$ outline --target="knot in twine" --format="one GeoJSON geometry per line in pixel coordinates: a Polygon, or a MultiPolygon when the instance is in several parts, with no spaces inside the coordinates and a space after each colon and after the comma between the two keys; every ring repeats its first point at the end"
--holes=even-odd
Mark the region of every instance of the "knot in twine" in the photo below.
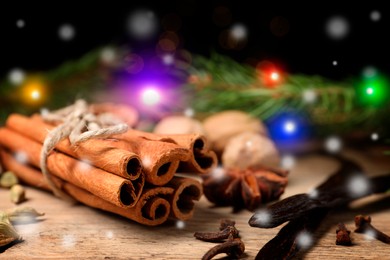
{"type": "Polygon", "coordinates": [[[104,113],[97,115],[93,113],[85,100],[77,100],[74,104],[56,111],[46,113],[42,113],[42,117],[45,122],[56,123],[61,123],[55,128],[49,132],[44,141],[40,156],[40,166],[45,179],[53,192],[56,196],[74,202],[74,199],[59,189],[52,180],[51,175],[47,168],[47,159],[50,154],[58,143],[68,137],[72,146],[93,138],[101,138],[108,137],[112,135],[124,133],[128,130],[128,125],[121,120],[117,118],[112,114],[108,113],[104,113]]]}

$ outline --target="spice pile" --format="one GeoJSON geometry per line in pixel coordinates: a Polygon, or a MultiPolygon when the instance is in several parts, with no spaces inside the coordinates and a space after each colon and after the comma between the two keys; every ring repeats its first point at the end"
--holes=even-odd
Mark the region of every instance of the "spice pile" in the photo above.
{"type": "Polygon", "coordinates": [[[287,177],[288,171],[278,168],[280,163],[280,156],[274,143],[268,135],[268,131],[263,123],[259,119],[255,118],[244,112],[235,110],[227,110],[210,116],[201,121],[183,116],[173,116],[162,119],[156,126],[154,131],[158,133],[204,133],[210,143],[210,149],[215,151],[221,163],[221,167],[216,168],[209,174],[202,175],[204,194],[208,200],[218,206],[233,206],[235,212],[243,208],[253,211],[265,203],[276,200],[283,194],[288,182],[287,177]]]}
{"type": "Polygon", "coordinates": [[[4,148],[1,152],[1,159],[5,169],[13,171],[22,181],[30,185],[54,192],[57,196],[78,201],[90,206],[119,214],[142,224],[152,226],[162,224],[170,217],[186,221],[193,216],[194,201],[202,196],[202,187],[200,182],[193,178],[176,176],[175,172],[206,173],[216,165],[216,156],[208,147],[206,139],[199,134],[175,135],[160,135],[129,129],[122,122],[132,125],[137,119],[137,113],[132,108],[113,104],[96,104],[88,106],[84,101],[80,100],[73,105],[48,114],[27,117],[16,114],[9,116],[5,127],[0,129],[0,145],[4,148]]]}

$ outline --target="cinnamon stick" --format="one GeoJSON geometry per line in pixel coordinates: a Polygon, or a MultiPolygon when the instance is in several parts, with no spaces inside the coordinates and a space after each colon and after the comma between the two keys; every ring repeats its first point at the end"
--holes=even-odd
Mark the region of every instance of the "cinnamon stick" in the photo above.
{"type": "Polygon", "coordinates": [[[160,137],[154,134],[139,131],[130,129],[126,133],[115,136],[121,141],[116,142],[112,142],[112,144],[119,148],[125,149],[137,153],[141,159],[145,175],[146,181],[154,185],[161,186],[167,184],[173,177],[179,166],[179,161],[184,161],[189,159],[191,155],[191,151],[176,144],[175,144],[173,140],[169,138],[160,137]]]}
{"type": "MultiPolygon", "coordinates": [[[[66,193],[70,195],[76,200],[86,205],[106,211],[114,213],[122,216],[142,224],[150,226],[154,226],[162,224],[168,219],[171,207],[170,203],[167,199],[173,192],[173,188],[167,187],[160,187],[145,189],[142,193],[139,200],[133,208],[125,208],[119,207],[104,200],[83,189],[72,184],[59,179],[60,178],[54,178],[54,180],[66,193]]],[[[18,162],[15,159],[9,152],[3,151],[0,154],[0,158],[6,164],[4,164],[7,169],[13,171],[23,182],[45,190],[50,190],[41,172],[34,168],[18,162]]]]}
{"type": "MultiPolygon", "coordinates": [[[[131,180],[137,180],[140,176],[142,169],[140,158],[135,153],[118,148],[110,145],[97,139],[91,139],[83,142],[73,147],[67,138],[59,143],[56,147],[58,150],[73,157],[78,158],[82,160],[86,160],[93,165],[107,171],[131,180]]],[[[27,137],[43,144],[49,130],[53,130],[54,126],[43,122],[42,118],[40,116],[36,115],[30,118],[17,114],[11,114],[6,121],[6,126],[11,129],[26,136],[27,137]]]]}
{"type": "Polygon", "coordinates": [[[207,173],[213,168],[217,165],[217,157],[214,151],[209,149],[209,145],[206,139],[203,135],[197,134],[189,134],[181,135],[177,135],[169,135],[167,136],[175,141],[175,143],[191,151],[189,160],[184,161],[180,162],[178,171],[181,172],[207,173]]]}
{"type": "MultiPolygon", "coordinates": [[[[48,169],[52,174],[57,176],[64,180],[87,190],[93,194],[118,206],[123,207],[133,207],[140,197],[144,183],[143,175],[138,179],[132,182],[118,176],[102,170],[86,163],[59,152],[54,151],[48,156],[47,163],[48,169]]],[[[39,157],[42,146],[38,143],[16,132],[6,128],[0,128],[0,144],[13,152],[22,152],[26,154],[28,158],[28,162],[36,167],[40,167],[40,159],[39,157]]]]}
{"type": "Polygon", "coordinates": [[[115,115],[117,117],[122,120],[130,126],[135,126],[138,121],[139,117],[139,115],[136,109],[127,105],[111,103],[110,102],[106,102],[104,103],[92,104],[90,105],[90,109],[93,114],[100,114],[107,113],[115,115]]]}
{"type": "Polygon", "coordinates": [[[171,216],[181,220],[186,220],[190,219],[193,215],[194,211],[194,200],[197,201],[201,198],[202,192],[202,186],[200,182],[194,179],[190,178],[181,177],[175,176],[167,185],[168,187],[172,187],[174,190],[170,200],[171,204],[171,216]]]}

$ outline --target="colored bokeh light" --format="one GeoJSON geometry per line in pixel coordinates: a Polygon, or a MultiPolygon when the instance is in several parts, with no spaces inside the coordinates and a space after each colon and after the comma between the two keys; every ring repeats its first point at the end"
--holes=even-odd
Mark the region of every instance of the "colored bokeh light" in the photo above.
{"type": "Polygon", "coordinates": [[[369,68],[364,71],[362,79],[356,84],[356,91],[357,99],[360,104],[367,106],[377,106],[375,107],[386,105],[389,101],[389,91],[388,89],[389,85],[389,81],[384,75],[380,74],[377,70],[373,68],[369,68]]]}
{"type": "Polygon", "coordinates": [[[161,97],[161,95],[159,91],[155,88],[145,88],[141,93],[141,99],[143,104],[147,106],[154,106],[160,103],[161,97]]]}
{"type": "Polygon", "coordinates": [[[47,88],[45,84],[42,80],[38,79],[30,79],[25,82],[21,89],[21,96],[24,103],[30,105],[37,105],[41,104],[45,101],[47,93],[47,88]]]}

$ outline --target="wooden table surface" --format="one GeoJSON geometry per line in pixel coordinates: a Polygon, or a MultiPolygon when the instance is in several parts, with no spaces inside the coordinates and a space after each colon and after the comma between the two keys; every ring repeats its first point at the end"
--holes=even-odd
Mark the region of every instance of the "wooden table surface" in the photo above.
{"type": "MultiPolygon", "coordinates": [[[[266,229],[251,228],[247,223],[253,213],[246,211],[233,214],[230,208],[214,208],[204,197],[196,204],[195,213],[192,219],[184,223],[184,227],[178,228],[175,221],[171,221],[159,227],[146,227],[121,217],[82,205],[71,205],[54,197],[50,194],[33,188],[27,188],[28,201],[24,202],[21,206],[31,206],[46,214],[40,222],[15,226],[25,241],[4,249],[0,253],[0,259],[19,259],[42,258],[71,259],[200,259],[207,250],[215,244],[196,240],[192,235],[197,231],[214,231],[218,229],[220,218],[229,218],[235,220],[246,247],[244,259],[254,259],[259,249],[267,242],[274,237],[280,228],[266,229]]],[[[354,216],[358,214],[366,214],[371,215],[373,225],[384,232],[390,235],[390,195],[373,196],[353,202],[348,209],[333,212],[322,224],[314,235],[316,242],[315,246],[304,254],[300,254],[297,258],[314,259],[390,259],[390,246],[379,241],[366,238],[364,235],[351,232],[354,243],[351,247],[335,246],[335,230],[338,222],[344,222],[350,230],[354,230],[354,216]]],[[[282,198],[298,193],[306,192],[321,182],[337,168],[337,162],[327,157],[313,154],[299,157],[289,176],[289,184],[282,198]]],[[[359,160],[370,174],[376,174],[385,173],[390,167],[390,159],[385,160],[375,152],[369,154],[366,149],[364,154],[350,150],[345,153],[359,160]]],[[[0,209],[11,208],[15,206],[10,202],[8,190],[0,189],[0,209]]],[[[226,259],[224,254],[215,259],[226,259]]]]}

